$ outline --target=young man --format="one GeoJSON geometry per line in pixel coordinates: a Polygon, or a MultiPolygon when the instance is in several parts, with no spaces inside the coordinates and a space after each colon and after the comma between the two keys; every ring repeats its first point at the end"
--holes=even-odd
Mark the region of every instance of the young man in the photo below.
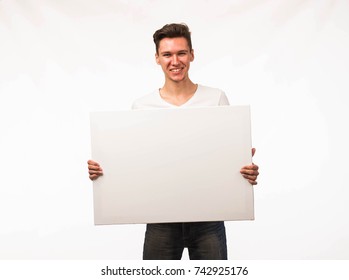
{"type": "MultiPolygon", "coordinates": [[[[230,105],[224,91],[192,83],[189,77],[189,72],[190,64],[194,59],[194,51],[192,47],[190,32],[188,28],[185,24],[168,24],[154,33],[153,37],[156,48],[156,52],[155,56],[157,64],[161,66],[165,76],[165,82],[163,87],[135,101],[132,107],[134,109],[159,108],[206,106],[213,106],[230,105]]],[[[145,236],[143,256],[143,259],[168,260],[174,260],[181,259],[183,250],[187,246],[190,259],[222,260],[227,259],[227,253],[226,238],[224,222],[193,222],[191,223],[170,223],[148,224],[145,236]]],[[[243,177],[247,179],[252,185],[257,185],[256,179],[259,174],[257,165],[252,164],[244,167],[240,170],[243,177]]],[[[89,177],[93,181],[103,174],[103,170],[99,164],[91,160],[88,161],[89,177]]],[[[253,156],[256,149],[252,149],[253,156]]]]}

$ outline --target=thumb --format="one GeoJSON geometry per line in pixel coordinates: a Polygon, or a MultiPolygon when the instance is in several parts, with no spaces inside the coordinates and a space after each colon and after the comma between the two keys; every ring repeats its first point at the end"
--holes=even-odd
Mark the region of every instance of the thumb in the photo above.
{"type": "Polygon", "coordinates": [[[252,148],[252,157],[253,157],[256,151],[256,149],[254,148],[252,148]]]}

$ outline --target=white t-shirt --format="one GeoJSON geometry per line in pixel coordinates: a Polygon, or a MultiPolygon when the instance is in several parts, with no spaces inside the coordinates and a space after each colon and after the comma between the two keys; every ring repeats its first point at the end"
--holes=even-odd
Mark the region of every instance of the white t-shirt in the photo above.
{"type": "Polygon", "coordinates": [[[150,94],[144,96],[140,98],[135,100],[132,106],[132,109],[143,109],[166,108],[192,107],[211,106],[220,106],[229,105],[229,102],[224,92],[220,89],[203,86],[199,84],[196,91],[192,97],[185,103],[179,106],[167,102],[161,98],[159,90],[156,90],[150,94]]]}

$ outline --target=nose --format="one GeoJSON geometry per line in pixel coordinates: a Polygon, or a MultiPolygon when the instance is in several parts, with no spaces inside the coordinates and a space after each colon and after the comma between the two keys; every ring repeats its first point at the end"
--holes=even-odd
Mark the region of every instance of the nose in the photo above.
{"type": "Polygon", "coordinates": [[[178,65],[179,61],[178,56],[177,55],[173,55],[172,60],[172,64],[174,65],[178,65]]]}

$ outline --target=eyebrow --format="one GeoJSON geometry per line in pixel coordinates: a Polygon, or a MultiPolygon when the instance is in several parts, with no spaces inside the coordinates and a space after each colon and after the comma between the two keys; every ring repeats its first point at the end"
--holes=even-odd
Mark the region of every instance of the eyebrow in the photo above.
{"type": "MultiPolygon", "coordinates": [[[[167,54],[171,54],[171,51],[164,51],[159,53],[162,55],[167,54]]],[[[184,53],[189,53],[189,51],[187,50],[180,50],[175,53],[181,53],[186,52],[184,53]]]]}

